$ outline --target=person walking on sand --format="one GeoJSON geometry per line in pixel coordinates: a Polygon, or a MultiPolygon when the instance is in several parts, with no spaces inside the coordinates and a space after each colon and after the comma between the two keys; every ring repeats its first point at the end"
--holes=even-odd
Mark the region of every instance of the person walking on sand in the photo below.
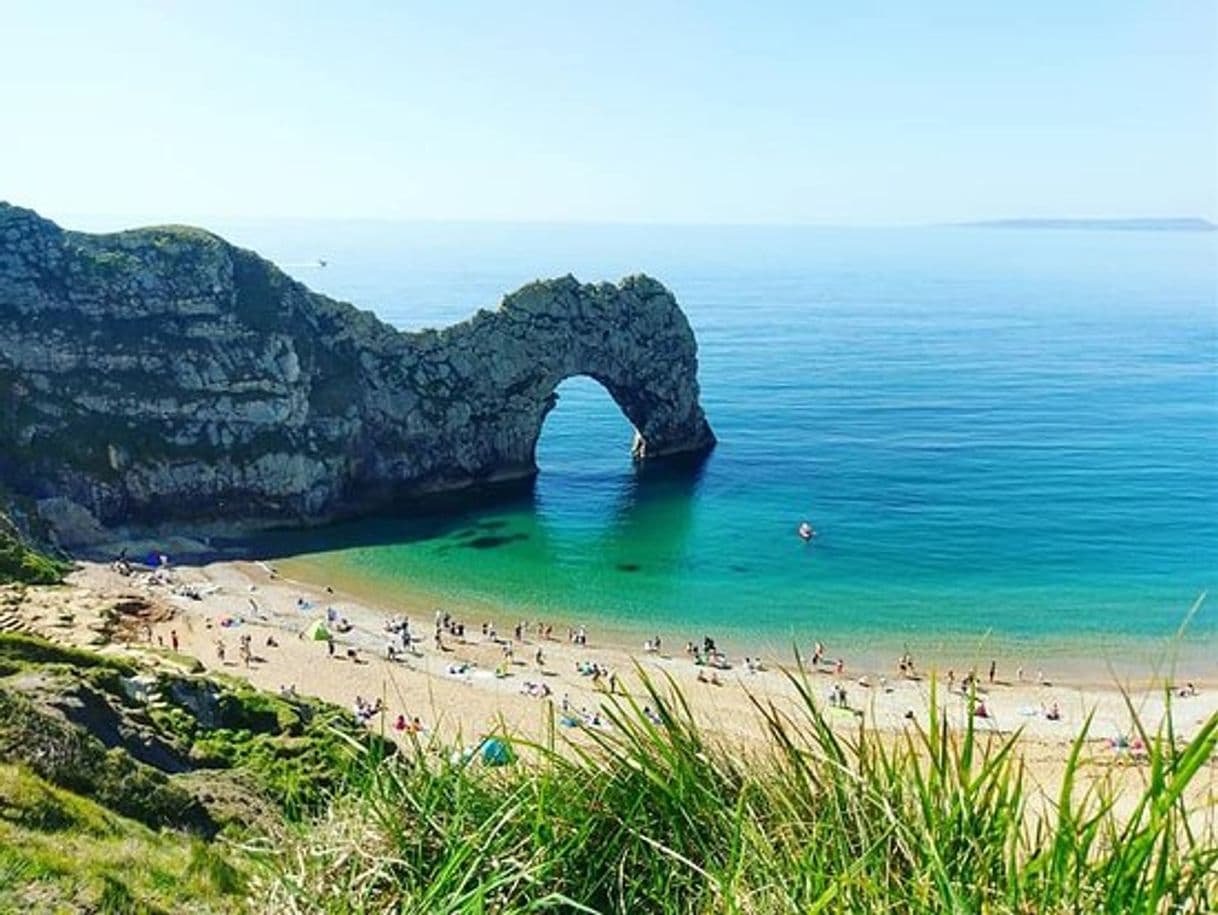
{"type": "Polygon", "coordinates": [[[996,674],[996,660],[992,659],[989,669],[989,683],[993,684],[995,682],[996,674]]]}
{"type": "Polygon", "coordinates": [[[172,649],[176,654],[179,650],[179,638],[176,629],[171,631],[170,636],[172,649]]]}
{"type": "Polygon", "coordinates": [[[332,658],[334,657],[335,647],[333,636],[327,634],[326,643],[327,643],[328,657],[332,658]]]}

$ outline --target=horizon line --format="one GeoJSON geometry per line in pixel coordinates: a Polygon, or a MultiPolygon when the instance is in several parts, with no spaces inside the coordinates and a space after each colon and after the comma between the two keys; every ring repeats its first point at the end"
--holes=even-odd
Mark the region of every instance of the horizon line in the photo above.
{"type": "Polygon", "coordinates": [[[1218,214],[1214,219],[1199,215],[1042,216],[1004,216],[952,219],[932,219],[856,222],[825,220],[709,220],[633,218],[625,219],[431,216],[324,215],[186,215],[179,217],[151,214],[86,211],[64,211],[63,216],[49,216],[39,208],[1,199],[15,206],[25,207],[69,230],[71,220],[94,221],[126,221],[131,229],[170,225],[181,225],[203,228],[210,223],[297,223],[454,225],[491,226],[504,225],[651,228],[727,229],[732,228],[768,229],[880,229],[1017,227],[1021,224],[1075,223],[1082,227],[1116,223],[1195,223],[1199,231],[1218,231],[1218,214]]]}

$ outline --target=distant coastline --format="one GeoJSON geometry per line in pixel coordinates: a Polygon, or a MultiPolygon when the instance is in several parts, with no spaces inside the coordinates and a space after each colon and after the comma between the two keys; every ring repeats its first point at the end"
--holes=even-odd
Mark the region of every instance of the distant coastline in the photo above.
{"type": "Polygon", "coordinates": [[[976,221],[949,224],[956,227],[1010,229],[1050,229],[1073,230],[1126,231],[1188,232],[1212,232],[1218,230],[1218,225],[1200,217],[1178,217],[1174,218],[1136,218],[1104,219],[1082,218],[1050,219],[1029,218],[976,221]]]}

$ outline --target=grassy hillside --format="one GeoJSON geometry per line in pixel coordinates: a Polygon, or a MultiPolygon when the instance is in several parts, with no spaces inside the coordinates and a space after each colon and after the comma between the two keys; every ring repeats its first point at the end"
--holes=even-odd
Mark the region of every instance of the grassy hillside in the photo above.
{"type": "Polygon", "coordinates": [[[256,911],[247,890],[258,859],[243,848],[256,847],[289,823],[322,812],[331,796],[342,789],[356,748],[377,759],[386,748],[360,728],[345,711],[313,700],[272,696],[240,682],[182,674],[176,664],[151,667],[22,635],[0,634],[0,911],[220,912],[256,911]]]}
{"type": "Polygon", "coordinates": [[[181,832],[153,829],[116,813],[101,803],[57,787],[23,766],[0,764],[0,912],[120,912],[246,912],[247,860],[238,852],[217,849],[203,840],[181,832]]]}

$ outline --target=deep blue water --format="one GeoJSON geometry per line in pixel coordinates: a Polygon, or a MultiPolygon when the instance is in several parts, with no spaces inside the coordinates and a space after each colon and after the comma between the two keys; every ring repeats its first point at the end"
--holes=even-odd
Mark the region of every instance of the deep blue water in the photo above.
{"type": "MultiPolygon", "coordinates": [[[[697,474],[638,478],[629,459],[630,428],[606,394],[589,379],[568,381],[542,434],[535,499],[472,511],[450,522],[366,521],[362,532],[387,543],[332,552],[324,562],[384,585],[419,588],[455,602],[505,605],[525,615],[623,621],[673,632],[735,629],[772,640],[819,635],[926,643],[990,634],[1004,644],[1030,637],[1085,645],[1097,638],[1160,636],[1175,630],[1198,595],[1218,584],[1218,234],[936,228],[879,230],[317,223],[228,227],[233,239],[257,248],[314,288],[367,307],[398,327],[439,326],[462,318],[532,278],[568,273],[590,282],[645,271],[670,285],[690,318],[699,341],[704,405],[721,444],[697,474]],[[822,535],[808,548],[793,533],[807,517],[822,535]],[[494,531],[491,548],[470,548],[472,530],[494,531]]],[[[1218,634],[1218,610],[1209,602],[1191,623],[1194,640],[1218,634]]]]}

